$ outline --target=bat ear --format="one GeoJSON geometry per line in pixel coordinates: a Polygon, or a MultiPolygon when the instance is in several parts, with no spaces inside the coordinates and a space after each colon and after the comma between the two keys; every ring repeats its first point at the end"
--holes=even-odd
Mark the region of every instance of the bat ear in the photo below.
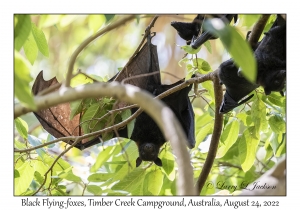
{"type": "Polygon", "coordinates": [[[154,162],[156,165],[161,167],[162,166],[162,162],[160,158],[157,158],[154,162]]]}
{"type": "Polygon", "coordinates": [[[136,160],[136,167],[138,167],[142,162],[142,160],[139,156],[136,160]]]}

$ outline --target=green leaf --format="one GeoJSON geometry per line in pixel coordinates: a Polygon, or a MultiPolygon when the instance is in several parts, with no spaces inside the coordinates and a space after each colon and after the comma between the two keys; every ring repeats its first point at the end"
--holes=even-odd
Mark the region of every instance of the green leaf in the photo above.
{"type": "Polygon", "coordinates": [[[39,50],[44,56],[48,57],[49,55],[49,53],[48,44],[44,34],[42,30],[36,27],[36,26],[33,22],[32,25],[32,34],[36,43],[37,46],[39,50]]]}
{"type": "Polygon", "coordinates": [[[234,141],[235,142],[238,136],[239,132],[239,122],[235,119],[231,119],[233,120],[228,123],[227,123],[224,129],[224,130],[221,135],[220,140],[222,144],[227,144],[229,140],[230,141],[234,141]]]}
{"type": "Polygon", "coordinates": [[[244,15],[239,15],[239,17],[243,20],[242,24],[243,22],[243,26],[245,26],[249,27],[253,26],[253,24],[257,22],[261,15],[257,14],[248,14],[244,15]]]}
{"type": "Polygon", "coordinates": [[[82,125],[82,126],[84,133],[88,133],[91,132],[93,126],[90,125],[93,124],[96,122],[95,120],[91,121],[90,120],[99,116],[100,106],[98,103],[94,103],[96,104],[92,104],[83,115],[81,119],[81,122],[85,122],[82,125]],[[92,122],[94,123],[91,123],[92,122]]]}
{"type": "Polygon", "coordinates": [[[14,183],[15,189],[14,187],[15,193],[13,194],[17,195],[21,195],[26,192],[26,191],[29,187],[33,179],[34,175],[34,170],[30,164],[30,161],[27,161],[20,167],[16,169],[19,171],[20,176],[17,179],[16,177],[14,183]]]}
{"type": "Polygon", "coordinates": [[[40,173],[39,171],[35,171],[34,173],[34,177],[40,185],[44,182],[44,178],[40,173]]]}
{"type": "Polygon", "coordinates": [[[62,185],[58,185],[56,188],[51,191],[51,195],[56,196],[67,196],[68,194],[66,192],[66,186],[62,185]]]}
{"type": "MultiPolygon", "coordinates": [[[[127,124],[127,130],[128,138],[131,138],[132,133],[134,128],[135,120],[135,119],[131,121],[127,124]]],[[[131,116],[131,111],[132,110],[128,109],[126,110],[121,113],[122,121],[123,121],[127,119],[131,116]]]]}
{"type": "Polygon", "coordinates": [[[27,148],[26,144],[23,142],[21,142],[17,139],[15,139],[14,142],[14,146],[18,149],[23,149],[27,148]]]}
{"type": "Polygon", "coordinates": [[[71,167],[65,171],[68,171],[66,172],[61,173],[57,176],[60,178],[67,179],[65,180],[76,182],[80,182],[82,181],[80,177],[76,176],[71,169],[72,169],[71,167]]]}
{"type": "Polygon", "coordinates": [[[182,49],[186,52],[190,54],[196,54],[200,51],[201,47],[200,47],[197,49],[192,48],[190,45],[184,45],[186,46],[181,46],[181,50],[182,49]]]}
{"type": "Polygon", "coordinates": [[[286,106],[285,105],[285,97],[283,97],[277,92],[272,91],[270,95],[267,96],[267,99],[272,103],[275,105],[282,107],[286,106]]]}
{"type": "Polygon", "coordinates": [[[97,173],[93,174],[88,177],[88,181],[91,182],[101,182],[106,181],[114,176],[114,174],[110,173],[97,173]]]}
{"type": "MultiPolygon", "coordinates": [[[[36,162],[35,160],[33,165],[34,171],[35,171],[39,173],[39,174],[36,174],[35,172],[34,176],[35,178],[40,184],[44,182],[46,172],[47,172],[50,166],[51,165],[46,165],[43,161],[42,163],[40,156],[36,162]],[[40,177],[39,175],[40,175],[42,176],[40,177]]],[[[45,185],[45,187],[49,187],[50,184],[54,184],[53,181],[52,179],[51,181],[51,173],[48,173],[47,175],[47,179],[45,185]]]]}
{"type": "Polygon", "coordinates": [[[104,23],[105,23],[106,19],[104,15],[89,15],[88,18],[88,25],[91,30],[95,33],[99,30],[104,23]]]}
{"type": "Polygon", "coordinates": [[[285,133],[286,131],[286,124],[282,117],[278,115],[275,115],[269,118],[269,124],[271,128],[274,132],[279,134],[280,133],[285,133]]]}
{"type": "Polygon", "coordinates": [[[253,165],[255,160],[257,148],[258,148],[259,140],[256,135],[255,133],[255,129],[252,125],[251,127],[248,127],[244,132],[242,136],[238,146],[239,148],[239,156],[242,168],[244,172],[248,171],[253,165]]]}
{"type": "Polygon", "coordinates": [[[142,183],[143,191],[141,194],[145,196],[154,195],[148,190],[149,178],[151,181],[151,177],[150,176],[152,171],[150,172],[145,175],[144,182],[142,183]]]}
{"type": "Polygon", "coordinates": [[[105,14],[106,22],[107,23],[108,23],[114,18],[115,14],[105,14]]]}
{"type": "Polygon", "coordinates": [[[204,45],[207,49],[210,54],[212,53],[211,45],[210,41],[206,41],[204,44],[204,45]]]}
{"type": "Polygon", "coordinates": [[[19,178],[20,176],[19,171],[15,169],[14,170],[14,178],[19,178]]]}
{"type": "MultiPolygon", "coordinates": [[[[34,136],[30,135],[28,135],[28,140],[31,145],[35,147],[36,146],[42,145],[43,143],[40,139],[34,136]]],[[[37,149],[35,150],[37,153],[41,158],[43,160],[46,153],[44,149],[42,148],[37,149]]]]}
{"type": "MultiPolygon", "coordinates": [[[[70,163],[69,163],[63,159],[61,158],[59,158],[57,162],[57,165],[59,165],[59,168],[63,170],[65,170],[71,168],[71,167],[70,163]]],[[[52,157],[55,158],[57,158],[57,156],[52,157]]]]}
{"type": "Polygon", "coordinates": [[[223,157],[231,147],[236,141],[238,137],[239,131],[239,124],[238,120],[234,119],[232,121],[227,124],[223,132],[222,132],[220,140],[223,144],[218,148],[217,155],[216,157],[219,158],[223,157]]]}
{"type": "Polygon", "coordinates": [[[193,59],[193,65],[198,68],[198,72],[201,73],[206,73],[210,71],[212,71],[212,70],[208,62],[203,59],[199,58],[195,59],[193,59]]]}
{"type": "Polygon", "coordinates": [[[17,130],[18,131],[22,138],[27,139],[28,131],[28,125],[22,118],[18,118],[14,120],[15,122],[15,123],[17,130]]]}
{"type": "Polygon", "coordinates": [[[189,60],[188,58],[184,58],[180,60],[179,60],[178,64],[181,68],[182,66],[181,64],[182,62],[186,64],[189,60]]]}
{"type": "Polygon", "coordinates": [[[254,124],[255,128],[255,132],[258,139],[259,138],[261,130],[263,130],[263,129],[266,124],[266,107],[262,100],[258,99],[256,99],[255,101],[254,99],[251,109],[251,114],[252,120],[254,124]]]}
{"type": "Polygon", "coordinates": [[[275,154],[277,158],[278,157],[279,157],[283,155],[284,154],[286,154],[286,136],[287,135],[283,134],[279,136],[281,137],[280,138],[281,142],[275,154]]]}
{"type": "Polygon", "coordinates": [[[273,150],[273,154],[277,157],[278,157],[283,154],[285,154],[285,148],[286,150],[285,144],[286,146],[286,141],[285,134],[281,134],[273,133],[273,135],[272,135],[270,140],[270,144],[273,150]]]}
{"type": "Polygon", "coordinates": [[[95,163],[94,164],[91,168],[91,172],[96,172],[110,157],[110,155],[114,147],[107,147],[104,149],[99,153],[95,163]]]}
{"type": "Polygon", "coordinates": [[[274,153],[273,154],[273,149],[270,143],[270,142],[269,138],[268,140],[266,140],[264,147],[266,151],[266,154],[264,160],[267,161],[272,158],[274,153]]]}
{"type": "Polygon", "coordinates": [[[27,58],[33,66],[35,60],[36,60],[38,53],[38,48],[35,41],[33,36],[31,32],[28,37],[23,46],[24,51],[27,58]]]}
{"type": "Polygon", "coordinates": [[[125,176],[124,179],[119,182],[110,189],[115,190],[123,190],[129,192],[129,193],[135,190],[140,187],[140,186],[144,180],[143,178],[144,178],[146,172],[147,171],[141,168],[135,168],[133,171],[125,176]]]}
{"type": "Polygon", "coordinates": [[[247,125],[246,120],[248,115],[244,112],[241,112],[236,115],[236,117],[240,120],[242,121],[245,126],[247,125]]]}
{"type": "Polygon", "coordinates": [[[72,78],[70,86],[73,87],[77,87],[77,86],[89,83],[93,83],[93,80],[89,78],[82,74],[80,74],[76,75],[76,76],[72,78]]]}
{"type": "Polygon", "coordinates": [[[199,144],[210,134],[211,134],[213,127],[213,122],[210,122],[208,123],[202,127],[200,129],[196,136],[196,143],[195,148],[198,148],[199,144]]]}
{"type": "Polygon", "coordinates": [[[19,53],[15,51],[14,68],[14,91],[15,95],[21,103],[30,108],[34,110],[36,110],[36,106],[33,99],[33,96],[29,87],[29,83],[33,80],[31,79],[29,65],[28,61],[23,58],[20,53],[19,53]]]}
{"type": "Polygon", "coordinates": [[[200,128],[206,125],[206,124],[214,121],[213,117],[211,116],[210,115],[208,112],[200,113],[198,115],[197,110],[196,108],[195,110],[195,114],[196,124],[195,122],[196,126],[196,131],[200,128]]]}
{"type": "Polygon", "coordinates": [[[81,100],[73,102],[70,103],[71,112],[70,116],[70,120],[72,120],[74,117],[75,116],[81,112],[83,107],[83,103],[82,105],[84,99],[81,100]]]}
{"type": "Polygon", "coordinates": [[[93,185],[88,185],[87,187],[87,191],[95,195],[101,195],[102,194],[102,190],[99,186],[93,185]]]}
{"type": "Polygon", "coordinates": [[[112,161],[114,162],[108,162],[117,164],[117,168],[114,172],[114,176],[112,176],[112,178],[111,182],[119,181],[119,180],[123,179],[126,175],[127,174],[135,168],[135,163],[138,156],[138,150],[136,145],[133,141],[127,140],[128,142],[124,147],[123,145],[123,149],[119,146],[115,147],[115,150],[111,153],[112,161]],[[125,159],[127,161],[121,161],[121,163],[118,163],[119,160],[123,160],[125,159]]]}
{"type": "Polygon", "coordinates": [[[215,18],[204,22],[204,29],[219,37],[224,46],[230,54],[236,64],[240,67],[245,78],[254,83],[256,80],[257,71],[256,66],[256,61],[254,57],[253,52],[248,42],[239,34],[235,28],[229,25],[224,24],[222,20],[215,18]]]}
{"type": "Polygon", "coordinates": [[[149,172],[148,178],[149,179],[144,181],[147,182],[147,187],[149,192],[153,195],[158,195],[162,187],[164,175],[163,174],[161,171],[162,170],[157,170],[149,172]]]}
{"type": "Polygon", "coordinates": [[[162,160],[162,166],[163,170],[166,174],[167,175],[169,180],[173,181],[175,179],[175,175],[174,164],[175,160],[173,154],[171,152],[167,151],[165,151],[163,156],[161,160],[162,160]]]}
{"type": "Polygon", "coordinates": [[[213,98],[214,98],[214,91],[213,82],[211,81],[206,81],[201,84],[203,88],[207,89],[210,97],[213,98]]]}
{"type": "Polygon", "coordinates": [[[19,51],[25,42],[29,35],[31,30],[31,22],[30,15],[15,15],[14,18],[15,22],[14,35],[14,40],[15,48],[18,52],[19,51]]]}

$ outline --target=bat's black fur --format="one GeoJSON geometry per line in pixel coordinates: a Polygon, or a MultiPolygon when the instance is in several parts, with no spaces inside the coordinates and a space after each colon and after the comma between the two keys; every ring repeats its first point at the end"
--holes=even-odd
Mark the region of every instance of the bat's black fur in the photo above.
{"type": "MultiPolygon", "coordinates": [[[[161,161],[158,157],[158,153],[160,148],[166,141],[161,131],[157,125],[150,116],[143,112],[136,119],[134,129],[131,138],[133,140],[137,143],[139,151],[139,156],[136,163],[136,167],[140,164],[142,160],[147,161],[152,161],[158,165],[161,165],[161,161]]],[[[172,110],[181,124],[188,138],[188,144],[189,148],[193,148],[195,144],[194,133],[194,115],[191,103],[188,97],[188,94],[192,86],[191,84],[190,86],[185,88],[170,95],[162,99],[172,110]]],[[[180,81],[172,85],[163,85],[155,91],[155,95],[158,95],[163,92],[181,83],[183,81],[180,81]]]]}
{"type": "Polygon", "coordinates": [[[225,85],[226,86],[226,90],[219,112],[222,113],[226,113],[250,99],[253,95],[244,100],[240,101],[240,100],[246,96],[251,92],[259,86],[257,84],[253,84],[244,78],[239,76],[238,77],[237,71],[238,73],[238,69],[235,65],[232,59],[231,59],[222,63],[219,68],[219,76],[221,83],[225,85]]]}
{"type": "Polygon", "coordinates": [[[282,91],[285,85],[286,77],[286,26],[285,22],[279,21],[282,18],[279,14],[277,19],[269,31],[265,35],[265,36],[255,51],[255,57],[257,61],[257,84],[261,85],[264,89],[267,96],[273,91],[282,91]]]}

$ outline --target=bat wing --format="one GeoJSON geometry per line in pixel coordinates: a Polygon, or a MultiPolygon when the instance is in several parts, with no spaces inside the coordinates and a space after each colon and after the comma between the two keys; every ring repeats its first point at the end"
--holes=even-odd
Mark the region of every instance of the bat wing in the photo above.
{"type": "MultiPolygon", "coordinates": [[[[53,136],[57,138],[69,136],[78,136],[83,133],[80,126],[79,127],[80,116],[79,114],[75,116],[71,121],[70,118],[71,111],[70,107],[70,103],[61,104],[33,113],[37,118],[45,130],[53,136]]],[[[38,75],[33,85],[32,90],[33,94],[36,95],[43,90],[51,86],[58,84],[58,82],[55,77],[48,81],[43,80],[43,70],[38,75]]],[[[75,146],[79,149],[81,146],[81,142],[75,146]]],[[[69,144],[75,143],[72,141],[65,142],[69,144]]]]}

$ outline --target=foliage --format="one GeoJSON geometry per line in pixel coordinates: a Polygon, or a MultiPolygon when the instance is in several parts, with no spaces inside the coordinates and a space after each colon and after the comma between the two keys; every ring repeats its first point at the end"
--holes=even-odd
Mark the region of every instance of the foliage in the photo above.
{"type": "MultiPolygon", "coordinates": [[[[164,166],[159,167],[152,163],[144,161],[137,169],[134,162],[138,156],[137,148],[134,142],[127,139],[111,139],[111,135],[107,134],[104,138],[105,142],[83,151],[79,151],[74,148],[55,162],[58,154],[65,150],[65,143],[52,144],[24,153],[15,153],[14,169],[15,195],[32,195],[42,186],[37,194],[44,195],[176,195],[177,165],[170,144],[166,143],[161,149],[159,156],[164,166]],[[86,166],[90,164],[89,170],[85,173],[80,165],[86,166]]],[[[250,183],[259,177],[276,163],[277,159],[286,154],[286,98],[274,92],[267,97],[259,87],[254,91],[255,96],[248,103],[236,108],[224,116],[223,129],[214,165],[207,181],[214,182],[214,188],[203,188],[201,195],[209,195],[225,189],[233,193],[246,183],[250,183]],[[223,186],[240,186],[236,189],[228,189],[223,186]]],[[[15,15],[14,35],[15,45],[15,93],[16,101],[34,109],[35,105],[30,90],[36,64],[48,66],[44,76],[62,78],[61,69],[66,69],[65,62],[78,45],[87,37],[114,21],[119,16],[101,15],[74,16],[70,15],[15,15]],[[57,52],[55,42],[61,52],[57,52]],[[70,41],[71,34],[76,34],[70,41]],[[57,35],[57,30],[62,36],[57,35]]],[[[192,55],[207,52],[213,54],[224,49],[220,44],[222,42],[235,61],[241,65],[244,72],[251,79],[255,78],[255,73],[252,72],[254,61],[247,44],[238,31],[243,27],[251,28],[260,15],[240,15],[240,24],[234,27],[228,26],[221,32],[213,28],[213,24],[206,25],[217,33],[230,33],[234,38],[230,41],[224,38],[206,43],[204,48],[199,51],[193,51],[187,46],[181,46],[181,54],[186,52],[190,55],[176,62],[187,69],[186,79],[190,78],[194,73],[207,74],[213,71],[212,64],[210,57],[205,59],[192,55]]],[[[198,178],[207,156],[207,149],[214,127],[214,91],[212,82],[198,83],[198,91],[193,94],[198,97],[194,101],[196,147],[189,152],[194,171],[195,183],[198,178]]],[[[103,98],[102,100],[90,99],[81,100],[71,103],[71,118],[83,111],[82,121],[85,133],[96,131],[111,123],[118,123],[128,118],[132,113],[128,110],[113,115],[114,122],[111,117],[104,115],[113,108],[114,100],[109,98],[103,98]]],[[[137,44],[124,41],[118,48],[124,53],[115,53],[114,48],[123,37],[116,35],[113,40],[108,36],[103,36],[85,50],[78,59],[76,68],[86,62],[91,63],[101,51],[101,59],[114,60],[122,66],[132,53],[137,44]]],[[[39,127],[32,130],[33,121],[25,117],[15,119],[16,135],[14,141],[14,147],[19,150],[36,146],[52,141],[53,137],[46,133],[39,127]]],[[[103,82],[116,73],[108,72],[96,76],[95,72],[86,72],[91,78],[82,75],[73,78],[71,83],[72,87],[92,82],[92,77],[103,82]]],[[[123,34],[128,34],[136,40],[136,35],[130,33],[137,25],[129,25],[118,31],[110,32],[118,34],[122,30],[123,34]]],[[[146,24],[143,18],[138,17],[136,23],[140,29],[136,34],[143,30],[146,24]]],[[[128,126],[128,134],[132,132],[134,124],[133,120],[128,126]]]]}

